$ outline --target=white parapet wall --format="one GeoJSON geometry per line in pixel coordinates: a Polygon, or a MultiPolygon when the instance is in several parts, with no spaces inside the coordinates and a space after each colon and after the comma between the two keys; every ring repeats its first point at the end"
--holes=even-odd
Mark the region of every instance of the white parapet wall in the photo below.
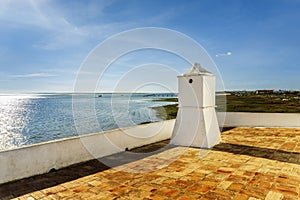
{"type": "Polygon", "coordinates": [[[172,131],[174,126],[175,120],[168,120],[165,121],[131,127],[96,133],[75,137],[63,139],[37,144],[0,152],[0,184],[32,176],[49,172],[52,169],[58,169],[78,163],[124,151],[127,147],[129,149],[153,143],[171,138],[172,131]]]}
{"type": "MultiPolygon", "coordinates": [[[[124,151],[126,148],[130,149],[171,138],[175,120],[165,121],[108,131],[52,141],[23,147],[0,152],[0,184],[48,172],[52,169],[58,169],[78,163],[124,151]]],[[[247,113],[231,112],[223,113],[217,113],[219,125],[227,127],[237,127],[241,126],[248,127],[300,127],[300,114],[272,113],[247,113]]]]}
{"type": "Polygon", "coordinates": [[[220,127],[223,123],[225,127],[281,127],[300,127],[300,113],[260,113],[240,112],[218,112],[217,115],[220,127]]]}

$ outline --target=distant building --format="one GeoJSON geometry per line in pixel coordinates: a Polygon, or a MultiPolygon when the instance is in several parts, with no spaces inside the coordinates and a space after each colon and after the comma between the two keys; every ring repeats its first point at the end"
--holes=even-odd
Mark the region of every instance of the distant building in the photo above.
{"type": "Polygon", "coordinates": [[[259,94],[274,94],[274,90],[256,90],[256,92],[254,93],[259,94]]]}

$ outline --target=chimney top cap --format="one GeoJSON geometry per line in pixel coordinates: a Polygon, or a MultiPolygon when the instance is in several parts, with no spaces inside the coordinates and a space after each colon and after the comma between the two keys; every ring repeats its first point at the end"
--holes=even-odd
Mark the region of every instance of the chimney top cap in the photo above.
{"type": "Polygon", "coordinates": [[[184,75],[190,76],[191,75],[212,75],[212,73],[203,68],[199,63],[195,63],[190,70],[187,71],[184,75]]]}

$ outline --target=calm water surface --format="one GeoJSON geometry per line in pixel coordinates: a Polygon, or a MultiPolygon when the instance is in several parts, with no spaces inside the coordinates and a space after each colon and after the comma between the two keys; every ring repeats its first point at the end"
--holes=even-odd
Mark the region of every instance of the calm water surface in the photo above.
{"type": "Polygon", "coordinates": [[[118,94],[114,95],[108,94],[104,94],[100,97],[94,94],[76,95],[48,95],[0,95],[0,151],[14,148],[26,145],[84,134],[91,133],[123,127],[133,126],[145,122],[162,120],[157,117],[155,111],[150,107],[169,104],[172,102],[153,102],[151,99],[159,98],[154,96],[146,96],[143,94],[136,94],[132,95],[126,94],[118,94]]]}

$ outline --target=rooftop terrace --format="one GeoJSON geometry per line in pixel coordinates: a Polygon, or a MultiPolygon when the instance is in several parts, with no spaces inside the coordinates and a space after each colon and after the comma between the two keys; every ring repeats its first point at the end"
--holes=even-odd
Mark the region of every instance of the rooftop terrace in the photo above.
{"type": "MultiPolygon", "coordinates": [[[[146,157],[142,154],[137,154],[131,158],[125,158],[124,164],[110,169],[95,160],[47,174],[25,179],[0,186],[0,200],[14,198],[20,199],[139,199],[235,199],[244,200],[265,199],[269,200],[280,199],[300,199],[300,128],[235,128],[222,133],[222,143],[210,150],[188,147],[169,146],[146,157]]],[[[167,141],[134,150],[136,152],[144,152],[152,148],[165,146],[167,141]]],[[[123,158],[121,153],[106,158],[113,160],[123,158]]]]}

